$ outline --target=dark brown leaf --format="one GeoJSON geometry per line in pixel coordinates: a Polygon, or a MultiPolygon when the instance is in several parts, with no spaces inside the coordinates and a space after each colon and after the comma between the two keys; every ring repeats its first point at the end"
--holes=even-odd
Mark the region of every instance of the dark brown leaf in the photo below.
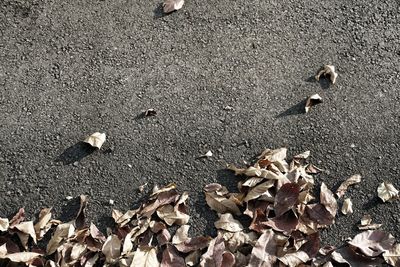
{"type": "Polygon", "coordinates": [[[77,214],[75,221],[75,225],[76,229],[80,229],[84,228],[85,224],[85,215],[87,203],[87,196],[85,195],[80,195],[80,208],[77,214]]]}
{"type": "Polygon", "coordinates": [[[167,244],[166,247],[163,252],[162,260],[161,265],[160,267],[186,267],[185,259],[178,255],[178,253],[173,245],[167,244]]]}
{"type": "Polygon", "coordinates": [[[293,183],[287,183],[281,186],[281,187],[276,194],[275,199],[274,208],[276,216],[278,217],[286,212],[292,208],[297,203],[300,191],[300,187],[297,184],[293,183]]]}

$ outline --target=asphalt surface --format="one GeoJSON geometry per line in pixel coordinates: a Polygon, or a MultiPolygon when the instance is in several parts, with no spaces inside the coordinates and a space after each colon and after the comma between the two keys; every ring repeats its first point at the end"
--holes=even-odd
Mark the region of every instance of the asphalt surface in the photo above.
{"type": "Polygon", "coordinates": [[[341,1],[337,0],[305,1],[272,1],[188,0],[181,11],[161,17],[160,1],[93,0],[71,1],[41,0],[1,0],[0,8],[0,217],[9,216],[23,206],[31,219],[43,207],[53,206],[57,216],[66,219],[75,212],[74,201],[66,201],[66,196],[90,195],[89,218],[104,228],[110,224],[111,208],[125,210],[135,207],[146,194],[138,192],[137,187],[147,182],[149,191],[153,184],[176,182],[180,189],[190,191],[193,233],[212,232],[215,214],[206,207],[202,191],[204,184],[218,181],[234,190],[237,179],[224,170],[226,162],[242,165],[265,148],[288,147],[290,156],[310,149],[312,153],[311,161],[327,171],[317,177],[318,184],[324,182],[333,189],[352,174],[360,173],[364,177],[362,183],[350,189],[346,196],[352,198],[355,212],[349,216],[339,216],[335,225],[323,233],[324,243],[336,244],[357,233],[356,226],[363,214],[371,214],[375,222],[383,224],[383,228],[400,239],[400,202],[384,203],[377,199],[376,187],[383,181],[391,181],[399,189],[400,71],[400,4],[397,0],[375,1],[341,1]],[[312,78],[323,64],[334,64],[339,75],[336,86],[330,86],[325,79],[320,84],[312,78]],[[87,135],[97,131],[105,132],[108,139],[100,151],[90,151],[79,142],[87,135]],[[302,111],[302,102],[308,95],[319,93],[324,101],[305,115],[302,111]],[[139,115],[150,107],[158,111],[156,116],[143,118],[139,115]],[[197,159],[209,150],[215,154],[210,159],[197,159]],[[115,201],[114,207],[108,204],[110,199],[115,201]]]}

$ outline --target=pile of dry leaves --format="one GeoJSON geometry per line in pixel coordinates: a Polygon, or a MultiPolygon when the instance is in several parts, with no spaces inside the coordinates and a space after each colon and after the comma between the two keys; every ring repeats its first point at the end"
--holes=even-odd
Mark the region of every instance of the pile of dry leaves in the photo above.
{"type": "MultiPolygon", "coordinates": [[[[334,224],[338,209],[338,199],[344,196],[348,186],[361,181],[361,176],[355,175],[344,181],[335,194],[323,183],[320,188],[320,195],[317,199],[312,195],[314,183],[313,175],[321,170],[307,162],[309,151],[295,156],[290,164],[286,162],[286,148],[272,150],[265,150],[254,165],[246,168],[227,167],[243,178],[238,185],[238,192],[229,192],[224,186],[214,183],[205,186],[204,190],[207,204],[220,215],[215,224],[219,234],[215,237],[201,236],[192,237],[188,236],[190,218],[187,205],[188,193],[179,194],[174,183],[161,188],[154,188],[148,200],[137,209],[124,212],[113,210],[113,216],[116,226],[114,230],[109,230],[106,237],[93,224],[85,225],[85,211],[87,200],[85,196],[80,197],[81,205],[76,219],[65,223],[52,219],[51,209],[42,209],[37,222],[26,221],[23,208],[10,220],[0,218],[0,266],[10,266],[120,266],[145,267],[162,266],[166,267],[193,266],[215,267],[244,266],[254,267],[265,266],[334,266],[341,263],[350,266],[377,266],[385,262],[393,266],[400,266],[400,245],[395,243],[394,236],[377,229],[381,225],[371,224],[371,218],[363,218],[360,229],[373,229],[362,232],[339,247],[325,246],[321,248],[319,230],[334,224]],[[248,216],[252,219],[250,225],[243,225],[237,220],[238,216],[248,216]],[[38,246],[37,242],[45,237],[49,238],[45,248],[38,246]]],[[[342,208],[343,213],[351,212],[351,202],[348,198],[342,208]]],[[[386,183],[384,188],[380,188],[387,196],[386,183]]]]}

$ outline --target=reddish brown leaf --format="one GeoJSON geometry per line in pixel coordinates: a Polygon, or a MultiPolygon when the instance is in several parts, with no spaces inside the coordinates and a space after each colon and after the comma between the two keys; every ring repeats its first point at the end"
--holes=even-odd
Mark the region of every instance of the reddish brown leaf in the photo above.
{"type": "Polygon", "coordinates": [[[173,245],[167,244],[166,247],[163,252],[162,260],[161,265],[160,267],[186,267],[185,259],[178,255],[178,253],[173,245]]]}
{"type": "Polygon", "coordinates": [[[199,236],[198,237],[190,238],[181,243],[175,245],[178,251],[185,253],[187,253],[198,249],[202,249],[208,246],[210,239],[209,237],[199,236]]]}
{"type": "Polygon", "coordinates": [[[263,223],[264,224],[271,227],[275,230],[280,232],[284,232],[288,233],[296,229],[299,222],[299,221],[295,214],[292,210],[290,210],[279,217],[275,217],[263,223]]]}
{"type": "Polygon", "coordinates": [[[274,207],[276,216],[278,217],[283,214],[289,210],[297,203],[300,191],[300,187],[297,184],[293,183],[287,183],[281,186],[281,187],[276,194],[275,199],[274,207]]]}
{"type": "Polygon", "coordinates": [[[14,227],[13,226],[18,224],[25,220],[25,213],[24,208],[20,208],[19,210],[10,221],[9,224],[10,227],[14,227]]]}

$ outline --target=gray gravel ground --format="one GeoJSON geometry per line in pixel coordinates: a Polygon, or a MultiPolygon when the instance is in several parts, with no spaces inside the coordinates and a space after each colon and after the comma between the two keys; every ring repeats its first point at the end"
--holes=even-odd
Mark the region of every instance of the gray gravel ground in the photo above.
{"type": "Polygon", "coordinates": [[[160,1],[94,0],[67,1],[45,0],[1,0],[0,8],[0,217],[9,216],[23,205],[31,218],[42,207],[53,206],[57,215],[66,218],[75,212],[65,196],[90,195],[89,216],[104,229],[110,222],[111,207],[108,199],[115,200],[114,208],[125,210],[134,207],[144,195],[136,189],[147,181],[149,185],[176,182],[181,189],[190,191],[193,232],[212,232],[215,215],[205,205],[201,187],[210,182],[220,182],[234,190],[237,180],[224,170],[226,163],[242,164],[266,148],[288,147],[290,155],[307,150],[312,150],[312,162],[327,170],[316,179],[334,189],[351,174],[360,173],[364,179],[361,184],[350,189],[347,194],[353,201],[355,213],[349,216],[339,216],[337,224],[323,234],[324,243],[339,244],[343,238],[357,234],[356,225],[363,214],[371,214],[375,222],[384,224],[383,228],[400,238],[400,201],[385,204],[377,199],[376,187],[386,179],[399,188],[400,72],[400,3],[396,0],[370,1],[357,0],[351,1],[328,0],[314,1],[270,1],[188,0],[183,9],[168,16],[160,16],[160,1]],[[86,151],[78,142],[94,131],[106,131],[108,139],[101,151],[86,151]],[[325,80],[319,83],[310,79],[322,65],[329,63],[335,65],[339,74],[337,85],[329,87],[325,80]],[[302,113],[301,102],[308,96],[318,92],[325,101],[306,114],[302,113]],[[140,113],[149,108],[157,109],[157,116],[141,118],[140,113]],[[211,149],[215,155],[209,159],[196,158],[211,149]],[[223,110],[228,104],[234,110],[223,110]]]}

